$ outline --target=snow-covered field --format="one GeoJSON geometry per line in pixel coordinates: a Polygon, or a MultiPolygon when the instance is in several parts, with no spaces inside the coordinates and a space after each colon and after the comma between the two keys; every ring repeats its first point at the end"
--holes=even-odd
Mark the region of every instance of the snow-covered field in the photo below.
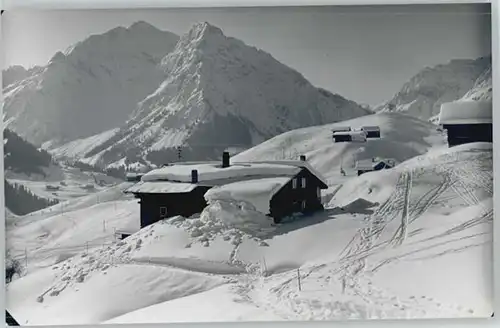
{"type": "Polygon", "coordinates": [[[75,204],[66,213],[72,220],[60,215],[40,214],[38,218],[22,218],[7,233],[8,245],[17,249],[19,256],[28,244],[33,263],[41,268],[9,284],[7,292],[7,308],[21,324],[64,324],[283,320],[391,318],[488,317],[492,311],[492,145],[476,143],[452,148],[434,146],[428,153],[406,160],[394,169],[364,174],[359,177],[346,177],[330,201],[325,212],[276,226],[271,224],[258,212],[228,201],[213,201],[200,215],[187,219],[176,217],[145,228],[123,241],[112,243],[110,232],[103,229],[102,218],[110,218],[110,226],[122,221],[138,220],[138,206],[135,200],[120,199],[117,187],[109,191],[109,197],[100,204],[75,204]],[[65,261],[58,261],[67,256],[73,246],[75,256],[65,261]]]}
{"type": "Polygon", "coordinates": [[[112,243],[115,239],[114,232],[120,229],[139,229],[138,217],[139,211],[137,200],[123,194],[123,190],[130,186],[130,183],[124,183],[83,197],[65,201],[51,207],[35,212],[23,217],[12,218],[7,226],[7,244],[12,256],[28,264],[27,269],[28,273],[41,267],[49,266],[56,262],[66,259],[81,252],[112,243]],[[27,253],[29,259],[25,259],[27,253]]]}
{"type": "Polygon", "coordinates": [[[94,194],[97,192],[118,184],[123,181],[98,172],[88,172],[82,171],[78,168],[62,165],[60,166],[52,166],[46,169],[46,176],[36,175],[28,176],[24,174],[19,174],[8,171],[4,174],[8,181],[23,186],[39,197],[47,199],[56,199],[60,201],[71,199],[94,194]]]}
{"type": "Polygon", "coordinates": [[[375,157],[390,158],[401,162],[422,154],[433,148],[445,146],[446,139],[441,132],[437,131],[436,126],[406,115],[395,113],[382,113],[360,117],[338,123],[294,130],[280,135],[233,157],[232,160],[236,162],[260,160],[269,160],[298,159],[300,155],[306,155],[307,161],[328,180],[329,184],[334,186],[349,179],[351,174],[355,174],[354,169],[356,161],[370,160],[375,157]],[[381,139],[370,139],[366,142],[345,142],[335,143],[332,139],[332,130],[347,126],[357,130],[363,126],[379,126],[381,130],[381,139]],[[340,168],[344,169],[349,176],[345,177],[340,174],[340,168]]]}

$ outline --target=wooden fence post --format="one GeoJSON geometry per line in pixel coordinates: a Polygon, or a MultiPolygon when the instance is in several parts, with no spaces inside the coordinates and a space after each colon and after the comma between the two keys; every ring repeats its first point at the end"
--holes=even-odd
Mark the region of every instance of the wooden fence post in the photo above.
{"type": "Polygon", "coordinates": [[[301,291],[302,290],[301,285],[300,270],[298,267],[297,271],[298,287],[299,291],[301,291]]]}

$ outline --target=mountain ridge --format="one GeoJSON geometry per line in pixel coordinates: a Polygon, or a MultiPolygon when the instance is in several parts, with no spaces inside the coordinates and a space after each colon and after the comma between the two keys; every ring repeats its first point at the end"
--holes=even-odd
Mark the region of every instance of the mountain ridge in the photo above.
{"type": "Polygon", "coordinates": [[[196,24],[180,38],[174,50],[161,59],[161,68],[167,77],[158,88],[142,101],[124,127],[111,138],[88,153],[88,157],[99,156],[98,161],[108,164],[127,158],[131,162],[145,160],[159,165],[166,161],[172,161],[178,158],[176,146],[183,146],[182,159],[197,160],[217,157],[227,147],[236,145],[250,147],[278,134],[297,128],[328,123],[365,115],[372,113],[354,102],[313,86],[298,72],[276,60],[268,53],[234,38],[225,36],[221,29],[205,22],[196,24]]]}
{"type": "Polygon", "coordinates": [[[491,70],[491,62],[492,58],[491,55],[472,59],[453,59],[447,63],[425,68],[407,81],[400,90],[396,93],[392,99],[378,106],[375,110],[378,112],[385,112],[390,111],[402,112],[419,118],[423,120],[429,120],[439,114],[440,105],[445,102],[454,101],[462,98],[476,86],[477,79],[491,70]]]}
{"type": "Polygon", "coordinates": [[[50,60],[47,65],[31,76],[4,88],[5,100],[5,111],[8,117],[15,117],[11,125],[13,130],[34,144],[40,145],[48,141],[63,143],[93,135],[115,127],[123,123],[136,108],[138,102],[153,91],[165,77],[162,71],[157,69],[162,57],[172,50],[179,37],[171,32],[162,31],[144,22],[134,24],[127,28],[118,27],[98,35],[93,35],[65,50],[57,52],[50,60]]]}

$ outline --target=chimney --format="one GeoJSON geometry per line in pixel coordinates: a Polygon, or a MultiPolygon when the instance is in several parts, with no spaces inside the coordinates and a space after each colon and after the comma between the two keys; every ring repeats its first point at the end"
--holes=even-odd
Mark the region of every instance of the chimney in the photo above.
{"type": "Polygon", "coordinates": [[[224,153],[223,151],[222,160],[222,168],[226,168],[230,166],[230,157],[229,152],[225,151],[224,153]]]}
{"type": "Polygon", "coordinates": [[[306,161],[306,156],[304,155],[300,155],[300,161],[306,161]]]}
{"type": "Polygon", "coordinates": [[[191,173],[191,183],[198,183],[198,171],[196,170],[192,170],[191,173]]]}

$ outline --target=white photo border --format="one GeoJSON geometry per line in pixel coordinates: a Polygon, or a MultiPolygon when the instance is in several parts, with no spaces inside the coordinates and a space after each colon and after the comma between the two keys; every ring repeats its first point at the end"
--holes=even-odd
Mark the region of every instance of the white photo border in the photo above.
{"type": "MultiPolygon", "coordinates": [[[[493,200],[494,210],[494,217],[493,246],[494,250],[500,247],[500,225],[496,224],[498,216],[496,207],[500,205],[500,182],[496,184],[500,170],[500,153],[497,149],[495,140],[500,138],[500,6],[497,0],[402,0],[298,0],[0,0],[0,9],[4,10],[23,9],[118,9],[165,8],[253,7],[262,6],[295,6],[356,5],[404,5],[427,4],[456,4],[491,3],[492,18],[492,67],[493,101],[493,158],[494,192],[493,200]]],[[[251,328],[314,327],[405,327],[500,327],[500,311],[498,316],[488,319],[386,320],[311,322],[221,323],[191,324],[141,324],[125,325],[132,328],[153,327],[219,327],[223,325],[230,327],[238,326],[251,328]]],[[[500,295],[500,283],[497,279],[500,275],[500,252],[493,251],[494,270],[493,275],[494,301],[494,309],[499,309],[498,299],[496,295],[500,295]]],[[[0,247],[5,250],[5,223],[0,227],[0,247]]],[[[0,208],[4,208],[5,204],[4,191],[4,179],[1,179],[0,194],[0,208]]],[[[4,57],[2,37],[2,21],[0,15],[0,57],[3,63],[4,57]]],[[[5,288],[1,292],[0,303],[5,309],[5,288]]],[[[4,162],[0,159],[0,175],[4,175],[4,162]]],[[[69,327],[99,327],[96,325],[75,325],[69,327]]],[[[0,210],[0,217],[5,222],[5,210],[0,210]]],[[[6,252],[0,252],[3,266],[6,252]]],[[[124,325],[108,325],[111,327],[122,328],[124,325]]],[[[3,95],[0,90],[0,99],[3,107],[3,95]]],[[[3,147],[0,147],[0,153],[3,159],[3,147]]],[[[1,275],[0,279],[5,282],[5,276],[1,275]]],[[[2,310],[3,323],[5,314],[2,310]]],[[[6,274],[2,268],[1,273],[6,274]]]]}

